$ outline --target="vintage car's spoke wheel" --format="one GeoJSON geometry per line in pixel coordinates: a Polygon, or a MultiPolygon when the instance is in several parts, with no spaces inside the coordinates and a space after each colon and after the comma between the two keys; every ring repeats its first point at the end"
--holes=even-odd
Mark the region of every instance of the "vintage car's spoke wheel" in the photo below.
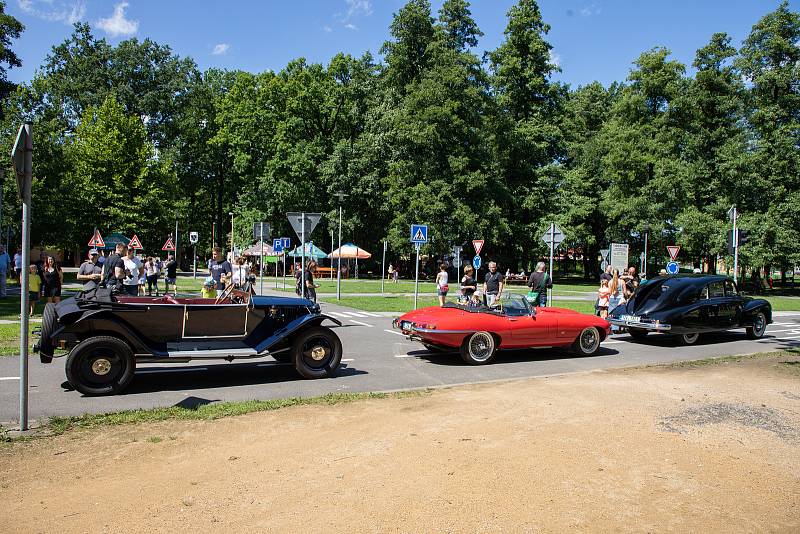
{"type": "Polygon", "coordinates": [[[580,355],[589,356],[594,354],[599,350],[601,337],[596,327],[588,327],[583,329],[574,343],[573,347],[580,355]]]}
{"type": "Polygon", "coordinates": [[[84,340],[71,351],[66,363],[66,373],[68,381],[75,389],[86,395],[106,395],[120,392],[129,384],[133,377],[135,366],[133,353],[126,343],[114,337],[99,336],[84,340]]]}
{"type": "Polygon", "coordinates": [[[296,369],[304,378],[322,378],[332,376],[340,364],[342,355],[342,345],[337,335],[329,328],[318,326],[306,330],[300,333],[293,343],[293,356],[296,369]]]}
{"type": "Polygon", "coordinates": [[[679,342],[684,345],[692,345],[696,343],[699,338],[700,334],[698,333],[694,333],[690,334],[682,334],[678,336],[679,342]]]}
{"type": "Polygon", "coordinates": [[[55,347],[52,342],[51,337],[55,330],[57,321],[56,305],[53,303],[47,303],[43,311],[42,320],[42,325],[39,346],[41,363],[51,363],[55,347]]]}
{"type": "Polygon", "coordinates": [[[762,338],[766,330],[767,322],[765,314],[762,312],[758,312],[754,318],[753,322],[753,326],[746,329],[747,336],[751,339],[757,339],[762,338]]]}
{"type": "Polygon", "coordinates": [[[461,347],[460,353],[465,362],[474,365],[486,364],[492,360],[496,351],[496,345],[494,337],[489,332],[481,331],[473,334],[466,338],[461,347]]]}

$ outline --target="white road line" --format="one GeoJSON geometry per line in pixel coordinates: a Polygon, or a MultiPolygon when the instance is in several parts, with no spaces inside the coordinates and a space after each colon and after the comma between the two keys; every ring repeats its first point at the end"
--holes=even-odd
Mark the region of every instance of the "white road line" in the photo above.
{"type": "Polygon", "coordinates": [[[787,323],[781,322],[774,322],[769,325],[770,326],[793,326],[799,324],[795,322],[785,322],[787,323]]]}
{"type": "Polygon", "coordinates": [[[618,340],[613,340],[611,341],[605,341],[601,342],[602,345],[613,344],[621,343],[625,343],[628,341],[618,340]]]}
{"type": "Polygon", "coordinates": [[[396,355],[393,357],[398,358],[414,358],[417,356],[413,355],[403,354],[405,355],[396,355]]]}
{"type": "Polygon", "coordinates": [[[384,332],[386,332],[397,335],[405,337],[403,333],[397,331],[386,329],[384,329],[384,332]]]}
{"type": "Polygon", "coordinates": [[[789,332],[796,332],[800,333],[800,328],[790,328],[792,329],[775,330],[769,329],[765,332],[772,334],[776,333],[789,332]]]}
{"type": "Polygon", "coordinates": [[[342,359],[339,361],[344,362],[351,362],[355,360],[353,359],[342,359]]]}
{"type": "Polygon", "coordinates": [[[371,317],[384,317],[381,315],[377,314],[363,311],[359,312],[371,317]]]}
{"type": "Polygon", "coordinates": [[[345,314],[337,312],[329,311],[329,314],[337,317],[346,318],[349,316],[345,314]]]}
{"type": "Polygon", "coordinates": [[[374,327],[374,325],[373,325],[355,320],[354,319],[350,319],[349,321],[356,324],[368,327],[374,327]]]}
{"type": "Polygon", "coordinates": [[[364,318],[368,316],[360,313],[352,312],[345,312],[348,316],[353,317],[357,317],[364,318]]]}
{"type": "Polygon", "coordinates": [[[14,380],[18,380],[21,378],[17,377],[0,377],[0,381],[7,381],[14,380]]]}

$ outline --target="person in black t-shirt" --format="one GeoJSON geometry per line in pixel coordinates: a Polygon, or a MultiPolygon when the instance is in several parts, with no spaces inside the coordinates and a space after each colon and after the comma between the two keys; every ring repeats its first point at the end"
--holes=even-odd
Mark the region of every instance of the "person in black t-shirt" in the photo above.
{"type": "Polygon", "coordinates": [[[210,260],[208,265],[210,272],[210,274],[216,283],[217,295],[218,297],[224,289],[229,281],[232,274],[232,265],[226,260],[225,260],[220,247],[215,247],[212,252],[212,259],[210,260]]]}
{"type": "Polygon", "coordinates": [[[460,282],[460,287],[462,298],[458,300],[465,302],[468,302],[473,294],[477,289],[477,281],[473,276],[474,270],[471,265],[466,265],[464,268],[464,275],[460,282]]]}
{"type": "Polygon", "coordinates": [[[166,271],[165,282],[165,293],[169,291],[170,284],[174,287],[173,293],[177,293],[176,273],[178,264],[171,253],[168,257],[167,262],[165,266],[166,271]]]}
{"type": "Polygon", "coordinates": [[[488,263],[489,268],[489,272],[486,273],[483,287],[483,291],[486,297],[487,302],[487,306],[492,306],[502,293],[504,286],[504,275],[497,271],[497,263],[492,261],[488,263]]]}
{"type": "Polygon", "coordinates": [[[122,243],[117,243],[114,253],[107,258],[103,265],[103,270],[101,278],[106,287],[112,288],[116,287],[121,290],[122,282],[126,277],[124,261],[122,257],[127,254],[127,246],[122,243]]]}

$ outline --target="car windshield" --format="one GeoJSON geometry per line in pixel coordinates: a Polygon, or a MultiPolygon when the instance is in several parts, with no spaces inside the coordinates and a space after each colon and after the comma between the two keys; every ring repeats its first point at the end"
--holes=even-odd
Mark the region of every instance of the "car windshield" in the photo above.
{"type": "Polygon", "coordinates": [[[508,316],[523,316],[531,314],[531,309],[525,297],[519,294],[504,293],[499,301],[502,306],[503,313],[508,316]]]}

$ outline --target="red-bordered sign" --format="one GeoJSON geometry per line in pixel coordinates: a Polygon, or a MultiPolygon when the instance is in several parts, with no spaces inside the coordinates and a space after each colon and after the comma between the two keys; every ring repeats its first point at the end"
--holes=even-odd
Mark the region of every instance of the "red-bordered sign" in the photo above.
{"type": "Polygon", "coordinates": [[[679,246],[668,246],[666,247],[671,260],[673,261],[675,260],[679,252],[681,247],[679,246]]]}
{"type": "Polygon", "coordinates": [[[89,246],[96,247],[105,247],[104,240],[100,234],[99,230],[95,229],[94,233],[88,244],[89,246]]]}
{"type": "Polygon", "coordinates": [[[162,247],[162,251],[174,251],[176,250],[172,237],[169,237],[165,243],[162,247]]]}
{"type": "Polygon", "coordinates": [[[482,249],[484,245],[484,240],[473,240],[472,242],[476,252],[476,255],[480,255],[482,249]]]}
{"type": "Polygon", "coordinates": [[[138,249],[143,249],[144,247],[142,246],[140,241],[137,235],[134,234],[130,241],[128,245],[129,248],[138,249]]]}

